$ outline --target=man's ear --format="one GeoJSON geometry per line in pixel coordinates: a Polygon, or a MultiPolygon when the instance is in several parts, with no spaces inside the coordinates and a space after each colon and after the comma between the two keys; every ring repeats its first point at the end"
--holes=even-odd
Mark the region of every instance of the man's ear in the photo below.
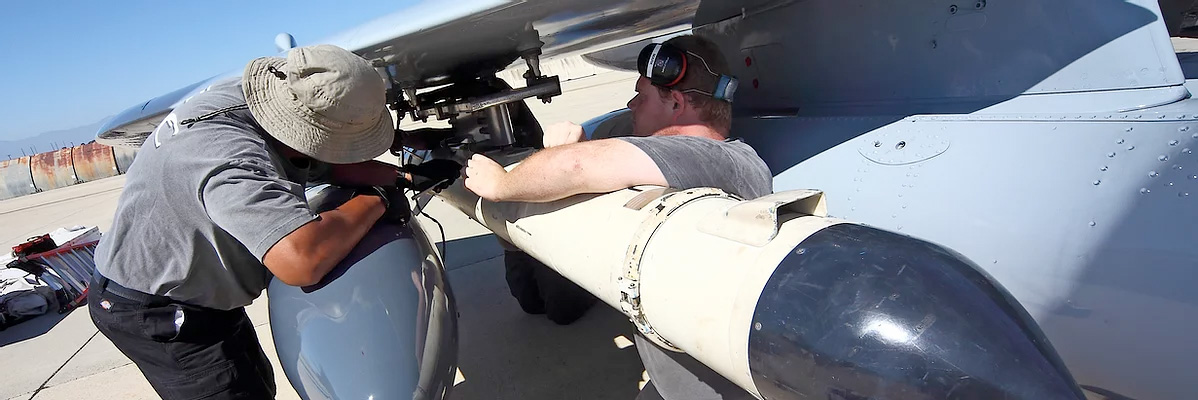
{"type": "Polygon", "coordinates": [[[670,91],[671,100],[673,101],[673,105],[672,112],[674,119],[678,119],[684,113],[686,109],[689,105],[685,96],[682,92],[675,90],[670,91]]]}

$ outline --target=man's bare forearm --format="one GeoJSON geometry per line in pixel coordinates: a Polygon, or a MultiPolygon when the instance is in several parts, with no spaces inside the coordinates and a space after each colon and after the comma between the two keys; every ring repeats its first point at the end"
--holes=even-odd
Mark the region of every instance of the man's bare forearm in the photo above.
{"type": "Polygon", "coordinates": [[[617,139],[604,139],[576,143],[549,148],[533,154],[509,172],[503,172],[500,166],[488,158],[477,155],[472,160],[475,177],[467,179],[467,187],[491,201],[548,202],[584,193],[604,193],[639,185],[667,185],[664,177],[652,159],[634,145],[617,139]]]}
{"type": "Polygon", "coordinates": [[[322,238],[316,242],[317,253],[314,257],[320,262],[313,268],[318,280],[326,274],[349,253],[366,234],[386,210],[378,196],[357,196],[336,209],[321,213],[322,231],[322,238]]]}
{"type": "Polygon", "coordinates": [[[336,209],[321,213],[321,219],[306,224],[290,234],[269,250],[264,260],[268,268],[281,280],[289,285],[300,286],[315,284],[350,252],[383,214],[385,209],[380,199],[373,196],[357,196],[336,209]]]}
{"type": "Polygon", "coordinates": [[[500,188],[500,201],[535,202],[550,202],[586,192],[589,182],[588,177],[593,174],[595,166],[581,162],[576,151],[568,146],[560,146],[539,151],[523,161],[503,178],[500,188]]]}

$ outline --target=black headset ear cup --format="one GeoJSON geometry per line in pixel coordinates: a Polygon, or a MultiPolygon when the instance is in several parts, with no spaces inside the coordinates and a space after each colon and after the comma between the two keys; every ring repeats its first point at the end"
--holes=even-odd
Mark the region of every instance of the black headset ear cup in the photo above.
{"type": "Polygon", "coordinates": [[[638,72],[656,86],[670,87],[680,82],[685,75],[687,64],[685,53],[671,46],[660,44],[651,44],[644,47],[638,56],[638,72]]]}
{"type": "Polygon", "coordinates": [[[648,61],[653,51],[656,46],[655,44],[649,44],[642,49],[638,56],[637,62],[637,66],[639,74],[644,77],[648,78],[647,69],[648,61]]]}
{"type": "MultiPolygon", "coordinates": [[[[683,80],[688,72],[688,51],[665,44],[649,44],[644,47],[638,55],[637,64],[638,72],[656,86],[666,88],[672,88],[683,80]]],[[[703,89],[695,88],[684,89],[684,92],[696,92],[720,100],[731,102],[738,85],[737,79],[733,76],[718,74],[711,71],[710,67],[703,58],[693,53],[689,54],[704,65],[697,65],[699,73],[709,73],[718,78],[715,86],[710,93],[703,89]]]]}

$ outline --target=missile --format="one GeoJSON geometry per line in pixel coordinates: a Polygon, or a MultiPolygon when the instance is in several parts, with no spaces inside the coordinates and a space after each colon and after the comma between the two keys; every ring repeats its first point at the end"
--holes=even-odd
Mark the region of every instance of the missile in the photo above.
{"type": "MultiPolygon", "coordinates": [[[[827,216],[824,195],[818,191],[786,191],[747,201],[712,188],[678,190],[656,187],[637,187],[604,194],[581,195],[549,203],[489,202],[473,194],[459,182],[439,194],[448,203],[628,316],[642,335],[664,348],[686,353],[760,399],[1084,399],[1080,389],[1035,322],[1003,287],[961,254],[923,240],[827,216]]],[[[496,152],[488,155],[510,169],[527,153],[496,152]]]]}
{"type": "MultiPolygon", "coordinates": [[[[287,285],[276,279],[269,284],[267,292],[271,332],[282,368],[300,397],[306,399],[443,399],[452,387],[457,358],[457,329],[456,310],[440,259],[415,220],[406,225],[384,222],[377,223],[345,258],[316,285],[301,288],[287,285]]],[[[307,194],[312,210],[320,212],[337,207],[352,197],[353,190],[323,185],[308,189],[307,194]]]]}

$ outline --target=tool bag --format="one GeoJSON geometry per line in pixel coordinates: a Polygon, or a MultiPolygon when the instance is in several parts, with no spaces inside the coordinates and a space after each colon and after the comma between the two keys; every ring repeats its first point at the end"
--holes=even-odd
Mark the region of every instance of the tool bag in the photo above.
{"type": "Polygon", "coordinates": [[[34,254],[40,253],[53,250],[58,247],[48,233],[43,235],[30,238],[24,243],[16,245],[12,248],[13,256],[19,258],[34,254]]]}

